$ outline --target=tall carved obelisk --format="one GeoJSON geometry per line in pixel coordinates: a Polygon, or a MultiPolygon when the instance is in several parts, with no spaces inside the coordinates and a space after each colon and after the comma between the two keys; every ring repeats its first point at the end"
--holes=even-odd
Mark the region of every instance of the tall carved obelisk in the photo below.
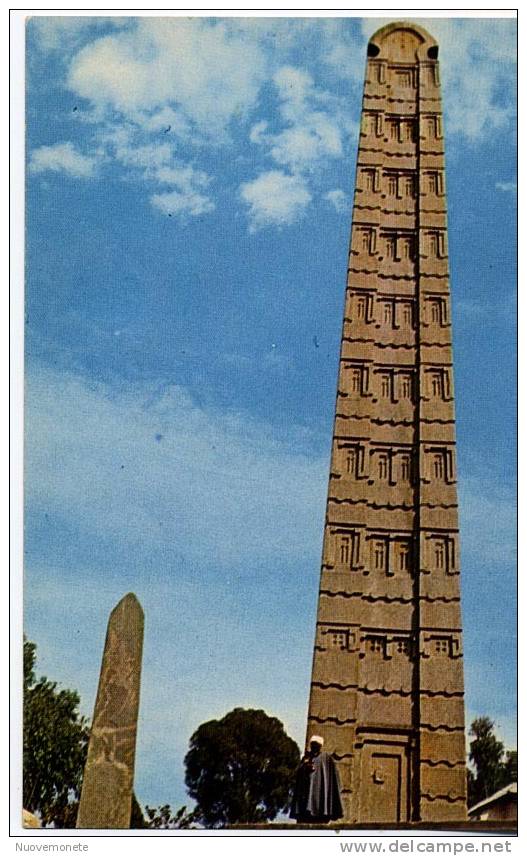
{"type": "Polygon", "coordinates": [[[319,732],[339,761],[346,820],[356,822],[444,821],[466,818],[466,782],[454,411],[444,158],[437,42],[423,29],[412,24],[396,23],[380,29],[369,42],[363,105],[324,542],[307,736],[319,732]]]}

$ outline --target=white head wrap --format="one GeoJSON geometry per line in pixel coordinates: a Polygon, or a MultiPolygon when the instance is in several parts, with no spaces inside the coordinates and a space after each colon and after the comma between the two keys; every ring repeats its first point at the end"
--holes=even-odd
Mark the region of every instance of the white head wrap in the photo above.
{"type": "Polygon", "coordinates": [[[316,735],[312,735],[310,739],[310,743],[316,742],[322,746],[324,745],[324,741],[323,737],[316,735]]]}

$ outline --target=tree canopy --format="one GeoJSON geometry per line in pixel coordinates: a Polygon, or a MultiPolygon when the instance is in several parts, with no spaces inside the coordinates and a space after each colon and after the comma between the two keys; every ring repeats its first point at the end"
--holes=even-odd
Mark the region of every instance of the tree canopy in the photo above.
{"type": "Polygon", "coordinates": [[[189,794],[197,803],[196,815],[206,827],[221,827],[238,823],[253,823],[271,820],[289,807],[296,768],[301,757],[297,744],[287,735],[281,722],[276,718],[269,716],[262,710],[236,708],[219,720],[212,720],[201,725],[191,737],[189,751],[185,758],[186,775],[185,780],[189,794]]]}
{"type": "Polygon", "coordinates": [[[75,826],[76,816],[83,771],[86,758],[89,735],[87,720],[78,712],[79,696],[75,691],[57,688],[57,684],[42,676],[37,680],[35,676],[36,645],[24,638],[23,727],[23,806],[28,810],[40,814],[44,825],[52,824],[58,828],[71,828],[75,826]]]}
{"type": "Polygon", "coordinates": [[[498,740],[494,732],[495,723],[487,716],[475,719],[471,724],[469,735],[474,738],[470,743],[469,759],[475,767],[475,773],[468,771],[468,801],[469,807],[476,804],[517,779],[517,751],[511,751],[505,752],[504,744],[498,740]]]}

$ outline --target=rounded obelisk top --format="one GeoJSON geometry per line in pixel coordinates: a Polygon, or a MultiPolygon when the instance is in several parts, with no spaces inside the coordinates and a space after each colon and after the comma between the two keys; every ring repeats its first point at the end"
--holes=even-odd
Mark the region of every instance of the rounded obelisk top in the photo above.
{"type": "Polygon", "coordinates": [[[413,62],[426,59],[437,59],[438,47],[436,40],[423,28],[416,24],[404,22],[395,22],[380,28],[370,39],[368,45],[368,56],[396,62],[413,62]]]}

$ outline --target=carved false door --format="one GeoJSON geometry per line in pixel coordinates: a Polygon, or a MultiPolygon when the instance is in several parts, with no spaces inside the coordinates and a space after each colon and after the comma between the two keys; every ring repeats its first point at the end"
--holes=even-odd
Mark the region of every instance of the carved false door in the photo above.
{"type": "Polygon", "coordinates": [[[390,823],[406,822],[409,818],[408,803],[408,762],[406,748],[400,745],[376,744],[365,744],[362,751],[361,773],[362,777],[362,791],[359,822],[390,823]]]}

